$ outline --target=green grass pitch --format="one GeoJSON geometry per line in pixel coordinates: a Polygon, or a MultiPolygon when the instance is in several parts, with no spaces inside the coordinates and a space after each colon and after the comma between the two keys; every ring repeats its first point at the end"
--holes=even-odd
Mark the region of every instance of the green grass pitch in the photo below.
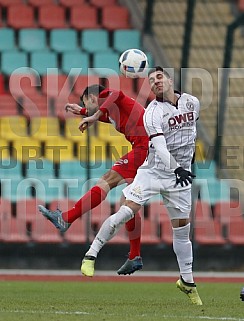
{"type": "Polygon", "coordinates": [[[169,321],[194,320],[213,320],[244,321],[244,303],[239,298],[239,293],[242,285],[237,283],[198,283],[198,289],[204,304],[203,306],[196,306],[192,305],[186,295],[182,293],[176,288],[174,283],[157,283],[101,282],[44,282],[0,281],[1,294],[0,315],[0,321],[34,321],[39,320],[48,321],[74,321],[78,320],[91,321],[160,321],[165,320],[169,321]]]}

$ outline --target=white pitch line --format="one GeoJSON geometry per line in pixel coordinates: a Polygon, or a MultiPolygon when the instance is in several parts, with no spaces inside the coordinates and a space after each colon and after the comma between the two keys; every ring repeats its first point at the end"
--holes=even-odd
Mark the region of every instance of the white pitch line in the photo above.
{"type": "MultiPolygon", "coordinates": [[[[66,315],[100,315],[102,314],[95,313],[91,313],[83,311],[58,311],[28,310],[0,310],[0,313],[14,313],[35,314],[45,314],[66,315]]],[[[180,316],[181,319],[207,320],[232,321],[244,321],[244,319],[243,318],[229,317],[219,317],[199,316],[180,316]]],[[[179,318],[179,316],[169,315],[161,315],[160,313],[160,318],[167,319],[179,318]]],[[[148,314],[141,314],[143,315],[138,315],[138,316],[147,318],[151,316],[148,314]]],[[[116,314],[105,314],[108,316],[116,316],[116,314]]]]}

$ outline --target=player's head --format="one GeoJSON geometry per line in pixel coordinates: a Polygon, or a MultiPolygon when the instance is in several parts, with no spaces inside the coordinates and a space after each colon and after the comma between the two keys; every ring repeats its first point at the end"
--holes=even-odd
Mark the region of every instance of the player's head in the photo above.
{"type": "Polygon", "coordinates": [[[153,92],[157,97],[161,97],[169,91],[173,91],[173,81],[170,75],[166,70],[159,66],[150,69],[148,73],[148,77],[150,86],[153,92]]]}
{"type": "Polygon", "coordinates": [[[89,86],[88,86],[83,92],[80,98],[80,99],[85,107],[87,108],[88,114],[89,115],[93,115],[98,109],[98,98],[99,94],[106,88],[104,86],[97,84],[89,86]]]}

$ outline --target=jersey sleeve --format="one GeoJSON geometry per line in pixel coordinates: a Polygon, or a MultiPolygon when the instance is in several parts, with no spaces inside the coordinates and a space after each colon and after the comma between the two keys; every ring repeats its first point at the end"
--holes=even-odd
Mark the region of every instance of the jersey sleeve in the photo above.
{"type": "Polygon", "coordinates": [[[147,133],[149,137],[150,138],[165,134],[163,133],[162,120],[162,116],[159,109],[154,103],[155,102],[150,103],[155,105],[148,106],[143,117],[144,125],[147,133]]]}
{"type": "Polygon", "coordinates": [[[81,108],[80,113],[80,115],[85,116],[87,116],[87,109],[85,108],[81,108]]]}

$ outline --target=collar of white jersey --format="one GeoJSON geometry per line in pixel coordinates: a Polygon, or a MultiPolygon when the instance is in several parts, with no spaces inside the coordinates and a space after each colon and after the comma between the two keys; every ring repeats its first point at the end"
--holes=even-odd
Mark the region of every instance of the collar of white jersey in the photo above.
{"type": "Polygon", "coordinates": [[[166,102],[177,108],[178,108],[178,102],[181,96],[181,93],[178,91],[174,90],[174,92],[177,96],[178,94],[178,98],[175,105],[173,102],[172,102],[166,99],[160,97],[156,97],[156,101],[162,102],[166,102]]]}

